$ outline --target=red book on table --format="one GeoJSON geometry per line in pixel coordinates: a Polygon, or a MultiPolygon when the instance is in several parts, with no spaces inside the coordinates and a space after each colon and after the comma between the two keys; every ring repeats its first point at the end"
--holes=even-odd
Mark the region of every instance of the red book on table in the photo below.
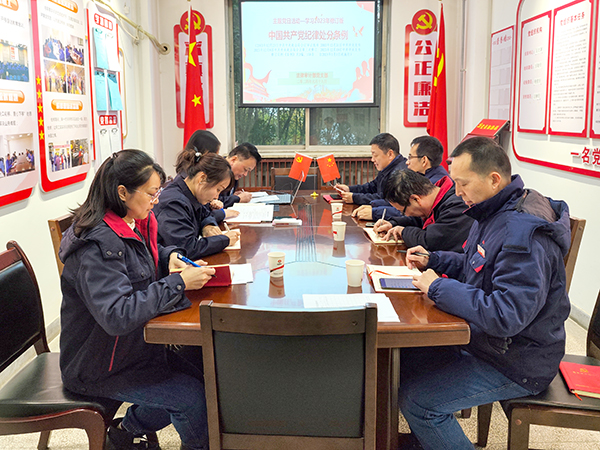
{"type": "MultiPolygon", "coordinates": [[[[205,284],[205,287],[209,287],[212,286],[216,287],[229,286],[232,284],[232,279],[231,272],[229,264],[224,264],[222,265],[214,265],[204,266],[202,267],[214,268],[215,272],[214,276],[205,284]]],[[[185,268],[178,268],[170,271],[172,273],[181,272],[185,268]]]]}
{"type": "Polygon", "coordinates": [[[575,394],[591,397],[600,398],[600,366],[598,366],[561,361],[560,366],[560,370],[569,390],[575,394]]]}

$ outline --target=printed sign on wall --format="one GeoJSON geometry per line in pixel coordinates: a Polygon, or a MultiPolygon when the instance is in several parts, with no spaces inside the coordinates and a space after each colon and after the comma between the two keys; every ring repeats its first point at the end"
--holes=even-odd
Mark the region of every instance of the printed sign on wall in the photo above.
{"type": "Polygon", "coordinates": [[[514,27],[512,26],[491,34],[491,42],[490,75],[489,94],[488,119],[510,120],[510,103],[512,80],[513,39],[514,27]]]}
{"type": "Polygon", "coordinates": [[[437,38],[437,20],[435,15],[431,10],[424,9],[419,11],[414,15],[411,24],[406,25],[405,34],[405,66],[404,89],[404,126],[409,127],[423,127],[427,126],[432,85],[433,70],[437,38]]]}
{"type": "MultiPolygon", "coordinates": [[[[191,10],[194,17],[194,23],[199,23],[200,29],[197,35],[197,42],[199,46],[198,61],[200,67],[203,92],[204,111],[206,120],[206,128],[212,128],[214,124],[213,87],[212,37],[212,27],[206,24],[204,17],[197,10],[191,10]]],[[[176,112],[177,126],[184,129],[185,106],[186,66],[189,52],[188,45],[188,12],[186,11],[181,17],[179,24],[175,25],[174,30],[174,42],[176,97],[176,112]]]]}
{"type": "Polygon", "coordinates": [[[47,192],[84,180],[90,167],[90,159],[92,128],[92,117],[88,71],[89,57],[86,42],[87,37],[86,16],[82,0],[32,0],[33,33],[35,53],[36,90],[41,186],[47,192]]]}
{"type": "Polygon", "coordinates": [[[29,6],[27,2],[0,2],[0,207],[5,205],[28,198],[38,179],[37,127],[36,127],[34,86],[35,74],[32,66],[33,52],[30,34],[29,6]]]}

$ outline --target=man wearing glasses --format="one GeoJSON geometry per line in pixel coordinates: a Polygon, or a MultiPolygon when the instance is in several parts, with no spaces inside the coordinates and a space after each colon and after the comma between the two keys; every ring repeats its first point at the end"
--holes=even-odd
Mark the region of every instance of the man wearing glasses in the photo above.
{"type": "MultiPolygon", "coordinates": [[[[443,157],[443,147],[440,141],[436,138],[428,135],[424,135],[413,139],[410,145],[411,146],[406,161],[406,167],[411,170],[425,175],[433,184],[449,174],[441,164],[443,157]]],[[[384,198],[371,201],[369,205],[364,205],[358,208],[353,212],[353,216],[363,220],[380,220],[385,209],[387,218],[399,215],[399,211],[392,207],[384,198]]],[[[419,221],[409,220],[406,224],[418,225],[419,221]]]]}
{"type": "Polygon", "coordinates": [[[408,169],[401,171],[396,171],[389,178],[384,189],[384,196],[389,203],[403,214],[399,219],[391,218],[389,222],[384,220],[379,220],[374,227],[374,231],[385,235],[384,239],[391,240],[403,240],[408,248],[419,245],[430,251],[440,250],[462,252],[462,247],[469,233],[473,219],[463,213],[467,208],[462,199],[455,194],[454,182],[448,177],[444,177],[434,184],[425,176],[417,172],[408,169]],[[397,223],[403,219],[413,219],[420,218],[416,225],[403,226],[397,223]]]}

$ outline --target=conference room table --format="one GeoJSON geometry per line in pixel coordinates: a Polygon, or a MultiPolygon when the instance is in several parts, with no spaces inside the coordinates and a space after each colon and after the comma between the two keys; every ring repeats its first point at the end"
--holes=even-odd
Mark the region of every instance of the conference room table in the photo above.
{"type": "MultiPolygon", "coordinates": [[[[273,226],[269,223],[236,225],[241,231],[241,250],[227,251],[204,258],[210,264],[251,264],[254,279],[252,283],[234,285],[227,287],[207,287],[186,293],[192,304],[191,308],[153,318],[145,327],[145,338],[147,342],[159,344],[202,345],[199,317],[199,305],[202,300],[259,307],[303,308],[303,294],[329,294],[376,293],[366,273],[360,287],[348,287],[344,261],[351,259],[363,260],[366,264],[385,265],[405,265],[405,254],[396,251],[405,248],[402,244],[373,245],[363,230],[365,222],[350,217],[355,205],[344,204],[342,220],[347,223],[344,241],[333,241],[331,208],[321,195],[312,196],[310,191],[300,191],[292,205],[279,205],[273,216],[295,217],[303,220],[300,226],[273,226]],[[280,250],[286,254],[283,278],[270,278],[267,253],[280,250]]],[[[377,449],[397,449],[399,362],[401,348],[466,344],[470,337],[470,328],[464,320],[441,311],[421,292],[386,292],[399,318],[400,322],[378,322],[377,449]]]]}

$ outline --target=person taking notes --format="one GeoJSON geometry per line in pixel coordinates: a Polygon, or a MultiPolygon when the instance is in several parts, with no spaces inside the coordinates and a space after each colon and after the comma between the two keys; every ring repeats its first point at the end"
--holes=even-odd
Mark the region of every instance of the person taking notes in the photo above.
{"type": "Polygon", "coordinates": [[[184,150],[187,165],[182,164],[183,171],[164,190],[162,194],[163,201],[156,206],[156,214],[159,226],[159,242],[164,245],[177,245],[185,249],[186,256],[192,260],[220,252],[228,246],[237,242],[239,238],[239,231],[235,230],[222,233],[216,223],[215,219],[204,205],[217,198],[222,191],[231,188],[233,177],[229,163],[222,157],[214,153],[202,154],[184,150]]]}
{"type": "Polygon", "coordinates": [[[451,175],[456,184],[456,192],[469,208],[466,213],[475,220],[462,253],[438,251],[426,256],[416,256],[416,252],[424,252],[422,245],[407,251],[407,266],[426,270],[412,282],[442,310],[465,319],[471,328],[471,340],[468,345],[404,350],[401,357],[400,409],[422,446],[427,449],[450,448],[454,450],[472,450],[473,446],[454,417],[456,411],[501,400],[537,394],[545,389],[557,374],[565,349],[565,323],[570,311],[570,303],[566,291],[566,276],[563,258],[570,247],[570,228],[569,209],[565,202],[550,199],[533,190],[526,189],[520,176],[511,174],[510,160],[504,149],[489,138],[475,137],[459,143],[452,154],[451,175]]]}
{"type": "Polygon", "coordinates": [[[63,383],[68,390],[84,395],[104,397],[131,403],[123,419],[115,419],[108,430],[109,448],[137,448],[158,449],[155,432],[173,423],[182,440],[183,449],[208,450],[208,436],[204,388],[201,371],[190,368],[188,363],[162,345],[147,344],[144,339],[144,324],[158,315],[189,307],[191,302],[184,295],[185,290],[202,288],[214,273],[214,269],[188,266],[177,258],[178,247],[163,247],[157,240],[157,223],[152,210],[159,200],[164,172],[145,152],[138,150],[123,150],[112,155],[98,168],[86,200],[74,212],[72,226],[64,233],[59,252],[64,268],[61,278],[62,302],[61,311],[60,364],[63,383]],[[185,269],[172,275],[169,271],[180,267],[185,269]]]}

